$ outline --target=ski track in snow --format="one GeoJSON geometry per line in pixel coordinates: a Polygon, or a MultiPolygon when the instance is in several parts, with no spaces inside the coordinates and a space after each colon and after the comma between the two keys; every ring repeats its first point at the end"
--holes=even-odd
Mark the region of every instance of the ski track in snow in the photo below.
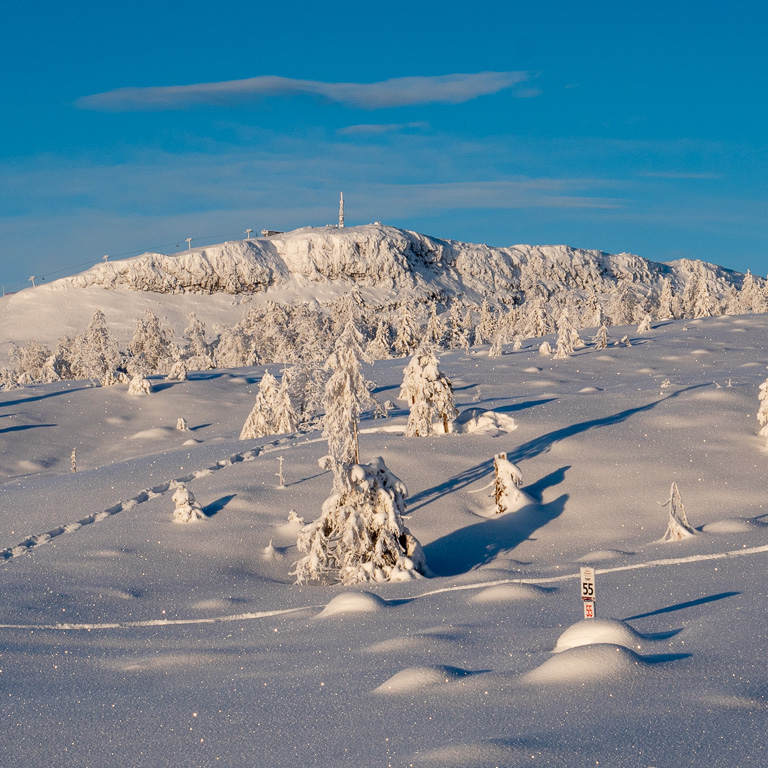
{"type": "MultiPolygon", "coordinates": [[[[160,619],[141,621],[102,623],[63,623],[46,625],[42,624],[0,624],[0,629],[68,631],[66,630],[100,630],[211,624],[239,621],[248,621],[324,608],[328,604],[321,604],[284,609],[228,615],[215,617],[184,619],[160,619]]],[[[723,552],[675,558],[660,559],[611,568],[595,569],[595,575],[659,567],[680,565],[767,553],[768,545],[723,552]]],[[[550,577],[528,578],[514,578],[440,588],[407,598],[407,602],[443,593],[483,589],[502,584],[549,584],[580,579],[580,572],[550,577]]],[[[240,458],[239,461],[252,460],[240,458]]]]}
{"type": "MultiPolygon", "coordinates": [[[[47,532],[30,536],[16,545],[0,550],[0,563],[31,552],[36,548],[48,543],[60,535],[73,533],[88,525],[102,521],[114,515],[131,509],[140,504],[174,490],[180,485],[211,474],[222,469],[242,462],[253,461],[259,456],[283,449],[295,442],[295,438],[287,437],[256,448],[234,454],[225,459],[218,460],[215,464],[199,469],[180,477],[141,491],[133,497],[87,516],[78,521],[59,526],[47,532]]],[[[320,438],[304,441],[300,444],[307,444],[320,441],[320,438]]]]}

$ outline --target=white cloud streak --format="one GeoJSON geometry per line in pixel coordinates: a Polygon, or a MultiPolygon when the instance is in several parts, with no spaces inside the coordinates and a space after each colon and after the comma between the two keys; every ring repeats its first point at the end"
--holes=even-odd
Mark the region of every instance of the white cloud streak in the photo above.
{"type": "MultiPolygon", "coordinates": [[[[459,104],[481,96],[494,94],[530,80],[531,74],[524,71],[509,71],[395,78],[373,83],[332,83],[275,76],[262,76],[239,80],[178,86],[128,87],[82,97],[75,102],[77,107],[87,110],[117,112],[178,110],[198,106],[238,106],[269,97],[308,95],[346,106],[371,110],[434,103],[459,104]]],[[[532,89],[521,89],[520,97],[530,97],[532,89]]]]}

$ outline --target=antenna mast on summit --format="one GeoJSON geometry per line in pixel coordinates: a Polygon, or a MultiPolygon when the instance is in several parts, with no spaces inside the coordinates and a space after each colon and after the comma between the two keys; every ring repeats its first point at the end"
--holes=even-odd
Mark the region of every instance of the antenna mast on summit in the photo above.
{"type": "Polygon", "coordinates": [[[339,229],[344,228],[345,224],[344,223],[344,203],[343,192],[340,193],[339,216],[339,223],[338,225],[339,229]]]}

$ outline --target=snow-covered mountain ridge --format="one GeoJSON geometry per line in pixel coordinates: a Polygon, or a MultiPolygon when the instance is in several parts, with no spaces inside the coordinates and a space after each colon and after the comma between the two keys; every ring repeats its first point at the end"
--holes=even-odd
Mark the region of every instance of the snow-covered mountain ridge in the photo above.
{"type": "MultiPolygon", "coordinates": [[[[744,281],[744,275],[693,259],[661,264],[630,254],[611,254],[562,246],[517,245],[504,248],[440,239],[389,226],[369,225],[344,228],[306,228],[266,238],[228,242],[168,255],[153,253],[99,264],[85,272],[0,299],[0,323],[3,345],[36,340],[53,348],[60,337],[81,332],[97,308],[105,311],[111,330],[123,344],[130,338],[137,317],[150,308],[179,335],[192,311],[208,326],[238,323],[248,306],[263,306],[269,299],[283,305],[313,304],[327,308],[354,289],[370,309],[393,310],[406,301],[420,305],[435,301],[446,306],[457,300],[474,309],[487,299],[492,305],[525,305],[541,299],[555,318],[567,302],[572,319],[589,327],[596,305],[601,305],[615,324],[617,312],[609,307],[624,295],[627,308],[618,324],[634,322],[633,307],[653,313],[666,282],[678,297],[688,288],[690,305],[701,283],[713,298],[715,315],[725,310],[744,281]]],[[[762,293],[764,280],[755,279],[756,286],[762,293]]]]}
{"type": "Polygon", "coordinates": [[[617,254],[560,246],[517,245],[503,248],[440,239],[388,226],[372,225],[341,229],[305,228],[268,238],[228,242],[169,255],[148,253],[129,259],[100,264],[83,273],[56,282],[62,284],[166,293],[186,292],[243,294],[260,293],[296,280],[300,285],[341,283],[340,288],[357,287],[410,290],[418,294],[461,290],[481,297],[500,298],[526,290],[526,278],[537,278],[550,292],[558,288],[608,290],[619,280],[652,288],[663,275],[671,277],[676,287],[682,288],[691,272],[701,273],[721,289],[734,281],[735,274],[714,265],[688,260],[663,265],[631,254],[617,254]]]}

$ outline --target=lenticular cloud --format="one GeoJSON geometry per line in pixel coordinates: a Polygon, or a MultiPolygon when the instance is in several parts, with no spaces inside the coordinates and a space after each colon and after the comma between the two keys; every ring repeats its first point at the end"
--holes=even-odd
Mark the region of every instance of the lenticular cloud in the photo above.
{"type": "Polygon", "coordinates": [[[101,111],[173,110],[199,105],[232,106],[271,96],[311,95],[351,107],[367,109],[389,108],[428,103],[462,103],[481,96],[493,94],[512,87],[529,79],[529,72],[511,71],[395,78],[373,83],[330,83],[273,76],[261,76],[239,80],[178,86],[128,87],[83,97],[76,102],[79,108],[101,111]]]}

